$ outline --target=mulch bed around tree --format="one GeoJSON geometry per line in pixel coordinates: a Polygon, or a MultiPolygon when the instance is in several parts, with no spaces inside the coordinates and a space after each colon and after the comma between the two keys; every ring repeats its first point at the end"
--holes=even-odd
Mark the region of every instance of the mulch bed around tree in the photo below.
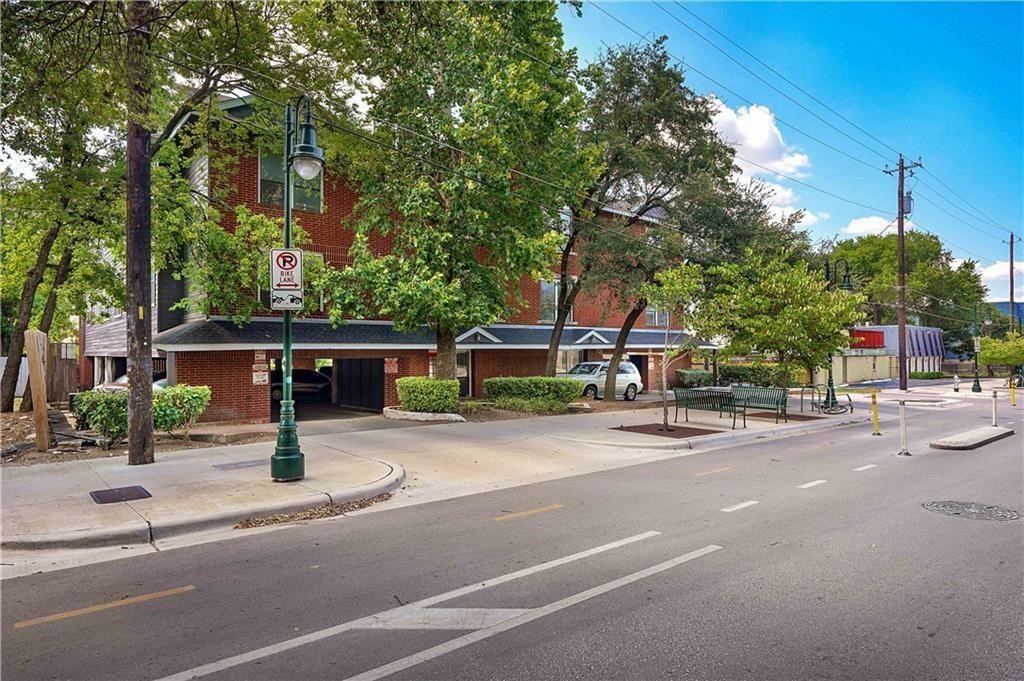
{"type": "MultiPolygon", "coordinates": [[[[808,421],[819,420],[821,417],[804,414],[796,414],[790,413],[787,418],[791,421],[808,421]]],[[[776,417],[775,412],[765,412],[748,413],[747,416],[753,418],[770,419],[774,421],[776,417]]],[[[783,419],[779,418],[779,424],[784,423],[783,419]]]]}
{"type": "Polygon", "coordinates": [[[658,430],[664,426],[660,423],[655,423],[633,426],[622,426],[610,429],[675,438],[687,438],[718,433],[723,431],[696,428],[672,424],[670,424],[671,431],[658,430]]]}

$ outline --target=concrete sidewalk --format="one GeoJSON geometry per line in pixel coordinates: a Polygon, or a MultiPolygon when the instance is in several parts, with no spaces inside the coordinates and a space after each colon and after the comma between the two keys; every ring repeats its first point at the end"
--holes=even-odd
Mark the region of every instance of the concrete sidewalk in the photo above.
{"type": "Polygon", "coordinates": [[[274,444],[270,442],[182,451],[160,455],[155,465],[129,467],[122,457],[2,469],[3,548],[11,549],[113,546],[163,541],[176,535],[229,527],[241,519],[296,511],[327,503],[360,500],[402,488],[388,506],[420,503],[691,454],[759,439],[790,436],[867,420],[867,415],[822,418],[816,421],[775,425],[771,419],[748,418],[748,429],[729,430],[730,419],[692,411],[689,426],[718,430],[716,434],[682,440],[613,429],[660,422],[660,409],[635,410],[474,423],[454,423],[327,434],[307,434],[299,424],[307,477],[299,483],[273,483],[269,477],[269,460],[274,444]],[[92,491],[140,484],[153,495],[150,499],[99,505],[88,494],[92,491]]]}

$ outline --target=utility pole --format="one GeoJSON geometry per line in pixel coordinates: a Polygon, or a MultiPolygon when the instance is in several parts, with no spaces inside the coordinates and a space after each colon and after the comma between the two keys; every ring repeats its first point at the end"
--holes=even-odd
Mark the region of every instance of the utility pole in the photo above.
{"type": "Polygon", "coordinates": [[[884,170],[888,174],[897,174],[898,180],[897,203],[897,230],[898,238],[897,243],[898,275],[897,287],[898,293],[897,309],[898,331],[898,352],[899,388],[902,392],[907,390],[906,317],[906,288],[905,243],[904,220],[906,214],[912,211],[910,195],[905,195],[904,189],[906,172],[922,166],[920,161],[906,164],[903,155],[899,154],[898,168],[884,170]]]}
{"type": "Polygon", "coordinates": [[[127,5],[126,68],[128,103],[126,158],[127,172],[126,211],[127,373],[129,385],[128,416],[128,464],[151,464],[154,460],[152,411],[151,254],[151,152],[150,107],[151,75],[150,59],[151,26],[155,13],[149,0],[131,0],[127,5]]]}
{"type": "Polygon", "coordinates": [[[1015,270],[1014,253],[1015,233],[1011,232],[1009,243],[1009,266],[1010,270],[1009,293],[1009,308],[1010,322],[1009,327],[1012,332],[1014,328],[1015,312],[1015,295],[1014,286],[1015,270]]]}

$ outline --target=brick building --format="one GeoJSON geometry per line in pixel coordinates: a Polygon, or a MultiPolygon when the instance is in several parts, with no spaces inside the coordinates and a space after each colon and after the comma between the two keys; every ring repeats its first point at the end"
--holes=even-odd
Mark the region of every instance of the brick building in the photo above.
{"type": "MultiPolygon", "coordinates": [[[[278,363],[283,339],[281,319],[270,311],[240,328],[226,318],[174,312],[168,308],[190,292],[187,285],[162,272],[154,278],[154,357],[164,362],[169,382],[211,386],[212,396],[204,421],[270,421],[274,411],[270,385],[254,383],[256,369],[278,363]]],[[[349,320],[335,329],[320,312],[293,321],[294,369],[330,366],[330,404],[374,409],[397,404],[395,378],[431,374],[436,345],[433,332],[425,327],[409,332],[397,332],[388,320],[349,320]]],[[[552,273],[551,282],[522,278],[518,289],[526,304],[501,323],[467,329],[457,337],[457,370],[464,396],[484,396],[483,379],[496,376],[542,375],[554,316],[557,277],[552,273]]],[[[359,199],[355,188],[343,177],[328,171],[312,182],[296,181],[294,219],[310,237],[303,250],[320,255],[332,267],[346,264],[354,233],[343,224],[359,199]]],[[[210,185],[226,187],[228,205],[244,205],[253,213],[282,217],[283,176],[279,150],[240,154],[223,177],[211,177],[214,166],[200,153],[190,167],[189,178],[203,194],[210,185]]],[[[625,314],[616,308],[610,291],[580,293],[560,343],[559,370],[564,371],[579,361],[609,357],[625,314]]],[[[119,316],[102,325],[82,327],[80,377],[83,390],[123,369],[115,358],[124,356],[124,319],[119,316]]],[[[653,309],[639,319],[627,342],[627,356],[639,369],[646,388],[659,384],[661,351],[665,335],[665,315],[653,309]]],[[[246,116],[248,104],[242,99],[221,104],[238,116],[246,116]]],[[[221,224],[226,231],[235,229],[234,215],[227,212],[221,224]]],[[[391,246],[384,237],[372,244],[383,253],[391,246]]],[[[686,359],[672,363],[673,369],[687,365],[686,359]]]]}

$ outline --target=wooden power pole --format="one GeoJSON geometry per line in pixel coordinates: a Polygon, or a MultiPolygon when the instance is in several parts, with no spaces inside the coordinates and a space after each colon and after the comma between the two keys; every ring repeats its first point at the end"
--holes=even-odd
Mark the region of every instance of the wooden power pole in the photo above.
{"type": "Polygon", "coordinates": [[[904,219],[906,214],[911,212],[910,198],[904,191],[906,172],[921,166],[920,162],[906,164],[903,155],[899,154],[898,168],[884,170],[889,174],[897,174],[898,179],[897,214],[897,249],[898,271],[897,289],[898,295],[897,307],[899,388],[902,392],[907,390],[906,295],[905,233],[904,226],[904,219]]]}
{"type": "Polygon", "coordinates": [[[128,425],[128,464],[145,464],[154,462],[152,413],[151,250],[151,150],[150,109],[151,71],[150,62],[151,24],[154,14],[150,0],[131,0],[127,5],[127,43],[126,66],[128,98],[127,141],[126,151],[127,169],[126,209],[127,371],[129,386],[128,425]]]}
{"type": "Polygon", "coordinates": [[[1015,233],[1011,232],[1009,243],[1009,266],[1010,270],[1009,293],[1009,308],[1010,322],[1009,326],[1011,332],[1015,329],[1015,295],[1014,286],[1015,270],[1014,253],[1015,233]]]}

